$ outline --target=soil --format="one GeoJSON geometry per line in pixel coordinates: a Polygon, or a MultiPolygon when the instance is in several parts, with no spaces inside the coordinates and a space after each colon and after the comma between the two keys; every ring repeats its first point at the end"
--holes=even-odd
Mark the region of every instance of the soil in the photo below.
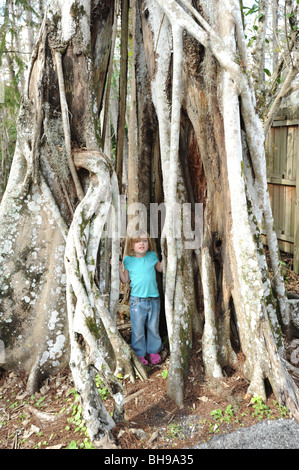
{"type": "MultiPolygon", "coordinates": [[[[149,376],[146,381],[136,380],[135,384],[123,380],[126,396],[125,421],[116,425],[112,432],[118,449],[174,449],[191,448],[197,444],[205,442],[219,433],[228,433],[243,427],[249,427],[263,419],[278,419],[282,417],[289,418],[286,410],[279,408],[270,392],[266,403],[254,405],[246,394],[248,382],[236,372],[220,380],[205,380],[200,360],[200,350],[192,357],[189,377],[187,382],[184,407],[180,410],[167,394],[167,382],[163,372],[167,370],[169,358],[166,358],[162,364],[149,367],[149,376]]],[[[32,396],[26,395],[26,377],[16,372],[2,374],[0,380],[0,449],[45,449],[92,448],[87,435],[69,370],[65,370],[57,376],[47,379],[38,393],[32,396]]],[[[113,412],[113,400],[109,397],[103,400],[108,411],[113,412]]]]}
{"type": "MultiPolygon", "coordinates": [[[[115,444],[120,449],[174,449],[191,448],[196,445],[207,441],[215,435],[232,432],[242,427],[249,427],[263,419],[289,418],[287,410],[278,406],[269,386],[267,402],[251,403],[251,397],[246,395],[248,383],[238,370],[226,370],[223,379],[209,379],[205,376],[201,359],[201,348],[200,339],[195,338],[189,373],[186,383],[184,406],[180,410],[167,393],[167,373],[169,362],[167,350],[163,350],[163,363],[153,366],[148,366],[148,378],[145,382],[137,378],[135,384],[126,379],[122,379],[125,392],[125,420],[121,423],[117,423],[112,432],[115,444]]],[[[16,371],[0,372],[0,449],[46,449],[93,448],[88,438],[78,396],[75,391],[69,370],[64,370],[54,377],[49,377],[41,386],[39,392],[31,396],[26,393],[26,376],[16,371]]],[[[287,290],[299,294],[299,276],[295,275],[291,269],[291,258],[284,257],[287,278],[287,290]]],[[[113,412],[113,401],[105,390],[100,387],[102,397],[109,412],[113,412]]],[[[130,330],[123,316],[124,324],[120,327],[124,335],[130,335],[130,330]]],[[[299,376],[293,375],[294,379],[299,386],[299,376]]],[[[288,344],[287,349],[289,358],[292,352],[288,344]]],[[[239,353],[239,363],[243,361],[242,353],[239,353]]]]}
{"type": "Polygon", "coordinates": [[[286,253],[281,253],[281,258],[282,274],[284,278],[285,282],[285,287],[287,291],[296,295],[299,296],[299,275],[295,274],[293,270],[293,255],[286,253]]]}

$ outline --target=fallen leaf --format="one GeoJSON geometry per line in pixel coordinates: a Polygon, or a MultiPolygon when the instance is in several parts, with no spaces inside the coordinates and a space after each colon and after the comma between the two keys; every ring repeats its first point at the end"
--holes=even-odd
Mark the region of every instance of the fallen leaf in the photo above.
{"type": "Polygon", "coordinates": [[[200,400],[204,402],[205,402],[209,401],[208,397],[204,396],[202,397],[198,397],[198,400],[200,400]]]}
{"type": "Polygon", "coordinates": [[[58,450],[62,448],[64,446],[61,444],[56,444],[58,445],[49,446],[44,449],[56,449],[58,450]]]}
{"type": "Polygon", "coordinates": [[[37,433],[40,431],[40,428],[36,427],[38,426],[32,425],[31,425],[30,429],[24,432],[22,437],[24,438],[22,439],[28,439],[32,434],[37,433]]]}

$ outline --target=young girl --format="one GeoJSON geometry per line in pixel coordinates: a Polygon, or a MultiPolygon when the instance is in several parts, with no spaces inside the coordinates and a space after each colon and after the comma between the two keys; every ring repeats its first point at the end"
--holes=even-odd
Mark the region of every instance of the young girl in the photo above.
{"type": "Polygon", "coordinates": [[[145,357],[147,352],[150,356],[150,360],[152,364],[157,364],[161,362],[161,357],[159,353],[162,348],[162,343],[159,332],[160,299],[156,279],[156,271],[163,272],[163,261],[160,262],[156,253],[153,249],[152,242],[147,233],[141,230],[134,233],[128,241],[127,250],[128,255],[123,259],[124,271],[123,271],[120,264],[119,272],[121,282],[126,283],[130,280],[131,291],[130,302],[131,336],[131,346],[145,365],[149,365],[145,357]],[[147,334],[145,337],[145,326],[147,330],[147,334]]]}

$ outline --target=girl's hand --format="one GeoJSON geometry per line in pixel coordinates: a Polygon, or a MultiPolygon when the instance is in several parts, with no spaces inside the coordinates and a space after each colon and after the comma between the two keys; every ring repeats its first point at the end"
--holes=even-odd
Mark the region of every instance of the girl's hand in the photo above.
{"type": "MultiPolygon", "coordinates": [[[[123,266],[122,265],[122,261],[119,261],[119,267],[123,266]]],[[[112,264],[112,259],[110,259],[110,264],[112,264]]]]}
{"type": "Polygon", "coordinates": [[[122,283],[125,284],[129,281],[129,272],[124,268],[123,270],[122,267],[122,263],[123,262],[119,261],[119,276],[122,283]]]}

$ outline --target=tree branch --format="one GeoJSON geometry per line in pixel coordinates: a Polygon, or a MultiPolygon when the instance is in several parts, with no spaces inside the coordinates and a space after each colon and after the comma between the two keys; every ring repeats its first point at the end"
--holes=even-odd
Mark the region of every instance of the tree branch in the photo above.
{"type": "Polygon", "coordinates": [[[272,124],[274,118],[280,106],[282,99],[289,93],[292,88],[292,83],[299,71],[298,62],[296,58],[292,63],[292,65],[284,82],[281,89],[272,104],[264,124],[264,133],[266,138],[272,124]]]}
{"type": "Polygon", "coordinates": [[[121,5],[121,60],[120,67],[119,90],[119,104],[118,111],[117,134],[117,150],[116,171],[120,193],[121,191],[123,164],[123,152],[125,132],[125,116],[126,108],[127,86],[128,47],[128,31],[129,9],[129,5],[128,0],[122,0],[121,5]]]}
{"type": "Polygon", "coordinates": [[[68,108],[65,91],[64,78],[61,53],[57,51],[54,51],[54,56],[57,70],[57,74],[59,86],[60,101],[64,132],[65,141],[67,158],[69,167],[79,200],[82,200],[84,197],[84,192],[81,185],[75,166],[72,159],[71,138],[70,128],[69,121],[68,112],[68,108]]]}
{"type": "Polygon", "coordinates": [[[115,4],[114,13],[114,20],[112,36],[111,50],[110,52],[109,65],[107,79],[107,85],[105,95],[105,100],[103,120],[102,139],[102,145],[103,151],[105,148],[105,143],[107,127],[107,123],[109,122],[108,115],[109,117],[110,99],[110,94],[111,80],[113,68],[113,63],[115,44],[116,40],[117,24],[117,19],[119,3],[119,0],[117,0],[115,4]]]}

